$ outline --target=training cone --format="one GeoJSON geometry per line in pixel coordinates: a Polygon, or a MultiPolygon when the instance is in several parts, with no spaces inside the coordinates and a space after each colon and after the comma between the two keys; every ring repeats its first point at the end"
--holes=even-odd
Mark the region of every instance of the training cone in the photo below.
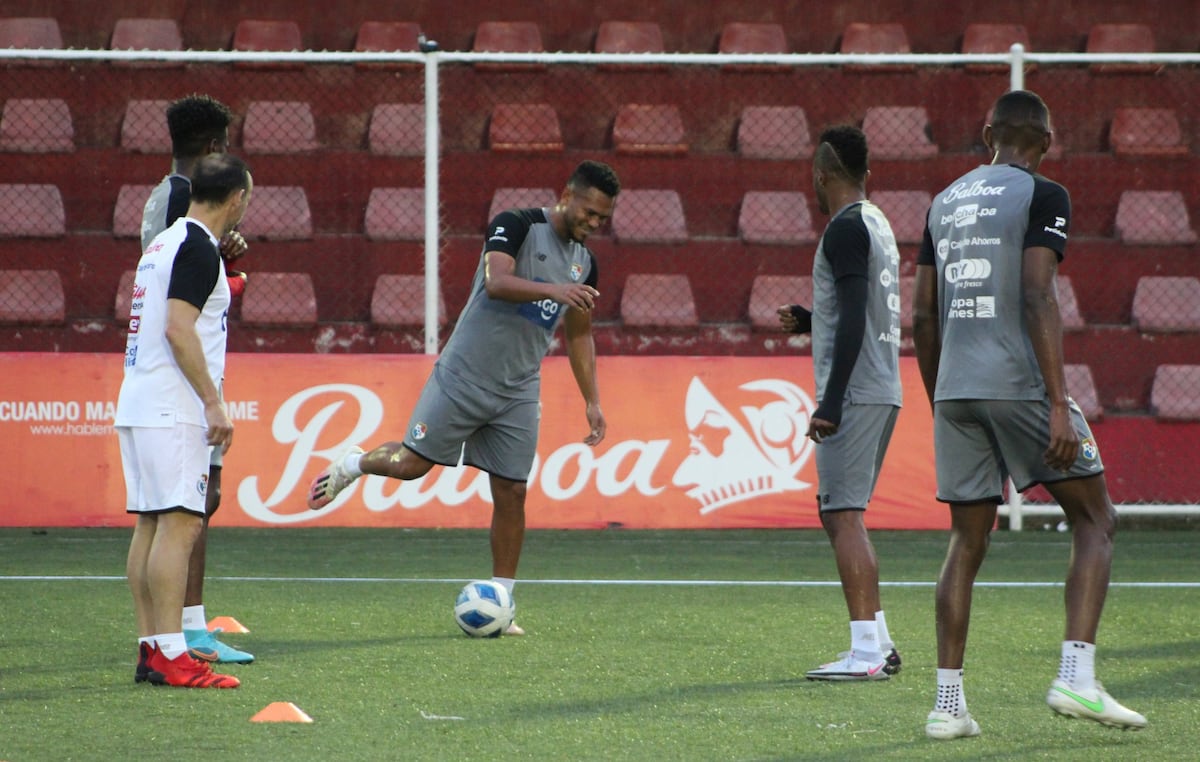
{"type": "Polygon", "coordinates": [[[226,633],[234,633],[236,634],[247,633],[250,631],[237,620],[232,617],[226,616],[217,616],[207,623],[207,628],[210,632],[219,628],[226,633]]]}
{"type": "Polygon", "coordinates": [[[250,718],[252,722],[282,722],[313,723],[312,718],[291,702],[273,702],[250,718]]]}

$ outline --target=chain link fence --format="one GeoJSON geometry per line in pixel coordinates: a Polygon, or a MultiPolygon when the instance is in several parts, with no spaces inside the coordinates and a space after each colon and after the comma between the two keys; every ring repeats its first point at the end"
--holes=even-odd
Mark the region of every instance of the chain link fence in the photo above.
{"type": "MultiPolygon", "coordinates": [[[[615,216],[589,243],[600,261],[597,343],[602,353],[791,354],[807,352],[806,341],[775,332],[774,306],[807,299],[814,247],[825,222],[812,193],[810,160],[819,130],[837,122],[863,126],[871,144],[870,196],[888,213],[900,244],[906,321],[915,258],[931,196],[968,169],[988,159],[980,136],[990,103],[1011,85],[1003,57],[876,56],[855,65],[843,56],[669,56],[599,61],[589,56],[437,56],[437,101],[435,341],[425,333],[426,207],[434,202],[426,170],[426,56],[176,54],[158,58],[75,51],[72,58],[0,57],[0,351],[121,351],[144,199],[172,165],[163,109],[170,100],[195,92],[211,94],[234,110],[230,149],[249,161],[257,187],[241,230],[252,247],[243,261],[250,285],[232,314],[230,351],[345,352],[422,352],[443,343],[466,299],[490,217],[508,207],[554,205],[573,166],[588,157],[612,163],[624,184],[615,216]]],[[[1072,389],[1094,419],[1127,412],[1173,420],[1200,420],[1200,270],[1196,257],[1200,56],[1096,61],[1030,55],[1023,68],[1025,83],[1051,105],[1056,140],[1041,171],[1071,190],[1074,219],[1059,282],[1072,389]]]]}

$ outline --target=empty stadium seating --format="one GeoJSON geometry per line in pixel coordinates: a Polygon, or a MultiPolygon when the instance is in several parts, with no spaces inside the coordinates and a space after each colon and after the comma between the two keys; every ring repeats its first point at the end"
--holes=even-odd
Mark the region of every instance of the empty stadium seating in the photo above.
{"type": "Polygon", "coordinates": [[[308,327],[316,325],[318,315],[316,299],[311,275],[306,272],[256,272],[248,280],[241,304],[241,320],[244,324],[271,327],[308,327]]]}
{"type": "Polygon", "coordinates": [[[258,52],[265,51],[296,51],[304,49],[300,27],[296,22],[289,20],[243,19],[236,24],[231,48],[236,51],[258,52]]]}
{"type": "Polygon", "coordinates": [[[250,203],[239,229],[247,239],[258,238],[269,240],[299,240],[313,238],[313,220],[305,189],[298,186],[255,186],[250,203]]]}
{"type": "Polygon", "coordinates": [[[0,238],[43,237],[58,237],[66,234],[66,221],[62,194],[57,186],[48,184],[16,184],[0,184],[0,238]]]}
{"type": "Polygon", "coordinates": [[[535,152],[561,152],[564,147],[558,116],[553,106],[546,103],[518,104],[501,103],[495,106],[489,123],[488,140],[490,149],[500,151],[535,152]]]}
{"type": "Polygon", "coordinates": [[[926,108],[919,106],[873,106],[866,109],[862,126],[870,147],[870,154],[873,159],[888,160],[917,160],[931,158],[937,155],[939,149],[929,136],[929,118],[926,108]]]}
{"type": "Polygon", "coordinates": [[[315,120],[309,103],[298,101],[254,101],[248,104],[242,129],[242,146],[247,153],[295,153],[315,150],[318,146],[315,120]]]}
{"type": "Polygon", "coordinates": [[[57,19],[50,17],[14,17],[10,18],[0,18],[0,48],[54,49],[63,48],[63,39],[57,19]]]}
{"type": "Polygon", "coordinates": [[[922,241],[925,229],[926,218],[931,202],[931,196],[928,192],[917,190],[903,190],[885,191],[870,192],[870,200],[880,208],[888,219],[897,242],[903,244],[918,244],[922,241]]]}
{"type": "Polygon", "coordinates": [[[737,129],[737,148],[740,154],[746,158],[792,160],[810,157],[814,151],[808,123],[803,107],[797,106],[748,106],[742,110],[737,129]]]}
{"type": "Polygon", "coordinates": [[[371,190],[365,214],[364,229],[368,238],[372,240],[423,240],[425,229],[425,191],[423,187],[413,188],[375,188],[371,190]]]}
{"type": "Polygon", "coordinates": [[[686,153],[688,148],[685,138],[685,131],[679,107],[674,104],[623,104],[618,110],[613,124],[612,139],[614,149],[619,153],[681,155],[686,153]]]}
{"type": "MultiPolygon", "coordinates": [[[[376,281],[371,301],[371,323],[384,327],[418,327],[424,325],[425,315],[425,296],[424,275],[415,274],[382,274],[376,281]]],[[[438,323],[444,326],[447,321],[444,299],[439,288],[438,293],[438,323]]]]}
{"type": "Polygon", "coordinates": [[[69,152],[74,150],[74,129],[70,111],[67,102],[61,98],[38,99],[19,99],[13,98],[4,102],[3,113],[0,117],[0,151],[31,153],[69,152]]]}
{"type": "Polygon", "coordinates": [[[114,209],[112,229],[115,237],[140,237],[143,214],[146,202],[155,185],[122,185],[119,190],[114,209]]]}
{"type": "Polygon", "coordinates": [[[423,156],[425,151],[425,105],[420,103],[382,103],[375,106],[371,114],[368,137],[368,146],[371,153],[383,155],[404,156],[423,156]]]}
{"type": "Polygon", "coordinates": [[[483,221],[484,225],[488,224],[501,212],[513,209],[551,207],[557,202],[557,196],[554,190],[548,187],[542,188],[528,188],[507,187],[495,189],[489,208],[487,220],[483,221]]]}
{"type": "Polygon", "coordinates": [[[594,44],[594,51],[598,53],[657,53],[664,52],[663,34],[659,24],[652,21],[619,21],[611,20],[601,22],[598,26],[594,44]]]}
{"type": "Polygon", "coordinates": [[[680,274],[630,274],[625,281],[621,299],[620,312],[621,322],[628,327],[651,327],[681,329],[698,327],[699,323],[695,302],[687,276],[680,274]]]}
{"type": "Polygon", "coordinates": [[[1159,365],[1155,371],[1151,395],[1151,410],[1159,419],[1169,421],[1200,421],[1200,365],[1172,365],[1159,365]]]}
{"type": "MultiPolygon", "coordinates": [[[[472,48],[473,52],[544,52],[540,28],[536,22],[520,21],[483,21],[478,24],[472,48]]],[[[528,63],[506,62],[483,62],[475,64],[476,68],[486,71],[514,71],[541,70],[545,65],[528,63]]]]}
{"type": "Polygon", "coordinates": [[[1119,156],[1171,156],[1180,157],[1188,155],[1189,147],[1185,142],[1175,109],[1171,108],[1119,108],[1114,113],[1109,134],[1109,141],[1112,151],[1119,156]]]}
{"type": "Polygon", "coordinates": [[[622,242],[672,244],[682,243],[688,240],[687,224],[681,199],[677,191],[668,189],[623,189],[611,223],[614,237],[622,242]]]}
{"type": "Polygon", "coordinates": [[[1064,330],[1078,330],[1084,328],[1086,324],[1079,307],[1074,287],[1070,276],[1056,275],[1056,289],[1060,315],[1064,330]]]}
{"type": "Polygon", "coordinates": [[[1121,193],[1117,210],[1115,229],[1122,243],[1160,245],[1191,244],[1197,242],[1197,236],[1190,223],[1187,207],[1181,193],[1177,191],[1139,191],[1129,190],[1121,193]]]}
{"type": "Polygon", "coordinates": [[[124,18],[116,20],[113,30],[110,47],[114,50],[159,50],[174,51],[183,49],[181,30],[177,21],[169,18],[124,18]]]}
{"type": "MultiPolygon", "coordinates": [[[[1151,53],[1156,52],[1154,33],[1148,25],[1135,23],[1099,23],[1092,26],[1087,35],[1086,53],[1151,53]]],[[[1158,64],[1148,63],[1105,62],[1091,64],[1092,71],[1103,73],[1153,73],[1157,68],[1158,64]]]]}
{"type": "Polygon", "coordinates": [[[41,324],[60,324],[64,322],[66,310],[62,278],[57,270],[0,270],[0,324],[36,325],[41,324]]]}
{"type": "Polygon", "coordinates": [[[171,141],[165,113],[170,101],[166,100],[130,100],[127,105],[122,121],[120,143],[121,148],[128,151],[144,153],[171,153],[171,141]]]}
{"type": "Polygon", "coordinates": [[[1133,321],[1140,331],[1200,331],[1200,278],[1180,276],[1144,276],[1138,279],[1132,310],[1133,321]]]}
{"type": "Polygon", "coordinates": [[[359,26],[354,49],[358,52],[389,52],[398,51],[409,52],[419,50],[420,24],[412,22],[382,21],[366,21],[359,26]]]}
{"type": "Polygon", "coordinates": [[[1097,393],[1090,367],[1086,364],[1068,364],[1063,367],[1068,393],[1080,408],[1087,420],[1092,421],[1100,420],[1104,412],[1097,393]]]}
{"type": "MultiPolygon", "coordinates": [[[[726,54],[785,54],[789,52],[786,36],[782,24],[767,22],[729,22],[723,25],[718,40],[718,52],[726,54]]],[[[738,64],[722,67],[725,72],[788,72],[787,67],[781,65],[765,64],[738,64]]]]}
{"type": "MultiPolygon", "coordinates": [[[[968,24],[964,32],[961,48],[961,53],[972,54],[985,54],[1008,53],[1013,44],[1021,44],[1027,51],[1031,49],[1029,34],[1025,26],[1017,23],[997,23],[977,22],[968,24]]],[[[1010,68],[1005,64],[967,64],[965,69],[970,72],[1001,73],[1007,72],[1010,68]]],[[[1032,64],[1025,64],[1028,72],[1037,67],[1032,64]]]]}
{"type": "MultiPolygon", "coordinates": [[[[843,54],[860,54],[885,53],[904,54],[912,52],[907,33],[902,23],[894,22],[874,23],[860,22],[852,22],[845,27],[838,51],[843,54]]],[[[848,66],[848,70],[859,72],[909,72],[914,70],[915,64],[889,64],[856,64],[848,66]]]]}
{"type": "Polygon", "coordinates": [[[738,219],[738,234],[746,243],[796,245],[811,243],[817,240],[817,234],[813,227],[811,214],[805,194],[794,191],[748,191],[743,198],[738,219]]]}
{"type": "Polygon", "coordinates": [[[783,305],[798,304],[807,308],[812,306],[813,287],[811,276],[773,275],[758,275],[753,280],[748,310],[748,317],[752,327],[759,330],[778,331],[780,327],[777,311],[778,307],[783,305]]]}

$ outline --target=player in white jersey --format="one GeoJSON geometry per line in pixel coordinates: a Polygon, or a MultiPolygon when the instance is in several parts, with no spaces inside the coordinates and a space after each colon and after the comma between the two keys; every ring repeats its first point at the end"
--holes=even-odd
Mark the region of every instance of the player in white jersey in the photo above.
{"type": "MultiPolygon", "coordinates": [[[[584,401],[589,431],[583,442],[593,447],[605,437],[606,424],[599,402],[590,314],[597,296],[597,260],[583,242],[611,217],[621,185],[613,169],[599,162],[584,161],[573,171],[555,208],[503,211],[490,224],[468,301],[415,407],[403,441],[386,443],[368,452],[353,446],[317,475],[310,486],[308,506],[320,510],[364,473],[408,480],[421,477],[435,465],[455,466],[461,461],[488,473],[493,502],[491,537],[493,579],[512,592],[524,537],[526,483],[535,457],[540,413],[540,368],[559,324],[564,324],[565,344],[575,379],[584,401]]],[[[525,631],[513,622],[506,634],[519,635],[525,631]]]]}
{"type": "Polygon", "coordinates": [[[973,584],[986,552],[1006,476],[1021,490],[1042,483],[1064,511],[1072,529],[1072,548],[1065,588],[1066,624],[1058,674],[1046,698],[1054,712],[1128,729],[1145,727],[1146,718],[1113,700],[1094,677],[1095,641],[1109,583],[1116,515],[1108,493],[1098,448],[1080,409],[1067,395],[1062,346],[1062,324],[1055,287],[1057,267],[1065,252],[1072,210],[1066,188],[1036,173],[1052,139],[1049,110],[1040,97],[1029,91],[1012,91],[998,98],[982,138],[994,158],[950,184],[932,203],[918,260],[914,302],[914,338],[919,367],[933,410],[938,499],[951,505],[950,545],[937,584],[938,689],[934,708],[927,718],[926,735],[939,740],[979,735],[980,727],[967,710],[962,680],[973,584]]]}
{"type": "Polygon", "coordinates": [[[189,213],[153,240],[138,263],[124,363],[125,368],[115,416],[127,492],[126,510],[137,517],[127,559],[127,574],[134,601],[139,637],[136,681],[190,687],[237,687],[237,678],[214,674],[208,664],[190,657],[181,625],[189,558],[204,518],[210,450],[213,446],[228,450],[234,430],[218,391],[225,364],[226,322],[231,295],[216,242],[242,219],[250,199],[252,181],[245,163],[229,154],[213,154],[197,162],[189,213]]]}
{"type": "Polygon", "coordinates": [[[850,620],[851,647],[835,660],[807,672],[807,679],[834,681],[884,680],[900,671],[901,660],[888,631],[880,598],[878,563],[864,520],[902,401],[898,359],[900,328],[898,277],[899,255],[889,222],[880,209],[867,199],[866,183],[870,173],[866,135],[856,126],[837,126],[822,131],[813,162],[814,189],[821,212],[831,217],[818,245],[813,267],[814,300],[811,314],[799,305],[783,305],[778,311],[782,326],[793,333],[812,329],[817,408],[812,417],[807,435],[817,442],[818,512],[834,551],[850,620]]]}

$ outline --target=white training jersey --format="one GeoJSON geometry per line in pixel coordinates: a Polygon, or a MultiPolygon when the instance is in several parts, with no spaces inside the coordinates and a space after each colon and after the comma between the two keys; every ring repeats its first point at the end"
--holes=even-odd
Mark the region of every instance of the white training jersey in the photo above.
{"type": "Polygon", "coordinates": [[[136,273],[124,365],[124,376],[117,404],[115,426],[166,427],[181,423],[206,425],[203,406],[198,396],[179,368],[166,337],[168,299],[182,299],[201,310],[195,325],[203,349],[209,376],[217,386],[224,374],[226,343],[226,322],[231,296],[215,238],[205,225],[194,219],[183,216],[155,238],[139,261],[136,273]]]}

